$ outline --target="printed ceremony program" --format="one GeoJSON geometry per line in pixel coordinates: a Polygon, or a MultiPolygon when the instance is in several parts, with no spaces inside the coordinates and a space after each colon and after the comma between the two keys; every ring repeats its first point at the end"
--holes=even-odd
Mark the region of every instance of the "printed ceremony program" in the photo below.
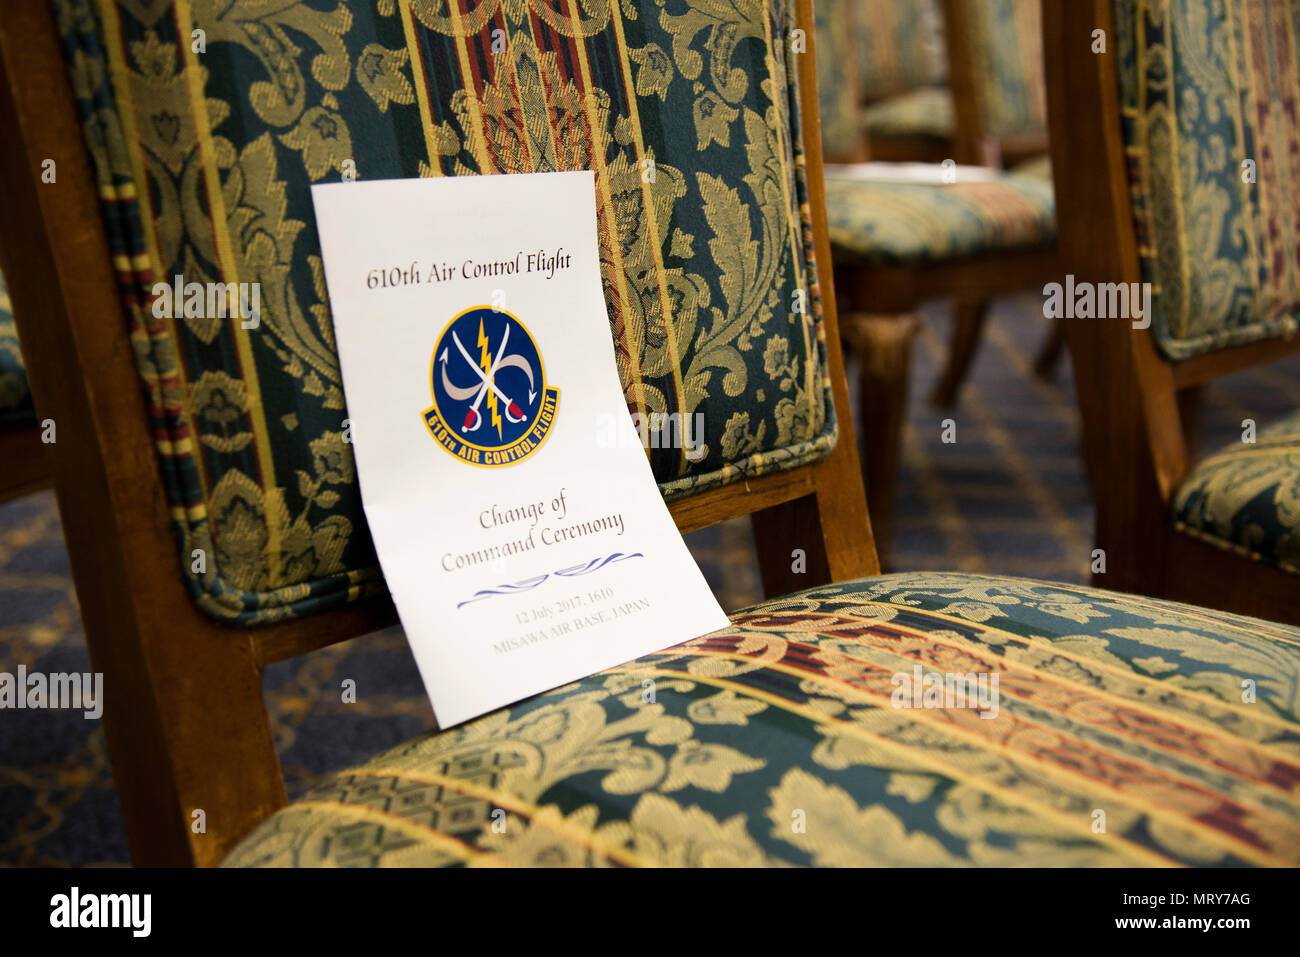
{"type": "Polygon", "coordinates": [[[593,173],[581,172],[333,183],[312,189],[364,509],[383,570],[439,723],[442,728],[640,656],[724,627],[728,624],[663,503],[622,394],[601,286],[593,173]],[[610,422],[627,433],[610,438],[610,422]]]}

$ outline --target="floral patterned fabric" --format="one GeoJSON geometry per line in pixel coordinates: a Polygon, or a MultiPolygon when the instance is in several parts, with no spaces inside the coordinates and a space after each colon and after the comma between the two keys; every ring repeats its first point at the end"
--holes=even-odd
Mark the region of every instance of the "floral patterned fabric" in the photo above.
{"type": "Polygon", "coordinates": [[[799,123],[792,0],[735,4],[725,0],[489,0],[447,1],[217,0],[144,4],[128,0],[56,0],[73,84],[83,113],[185,570],[202,608],[221,618],[252,625],[329,607],[383,588],[361,509],[309,187],[348,175],[375,179],[592,168],[596,173],[603,277],[618,366],[632,412],[702,415],[704,454],[694,462],[678,449],[652,449],[650,460],[665,496],[672,497],[815,460],[835,443],[799,123]],[[154,317],[152,289],[180,274],[186,282],[260,282],[261,325],[202,316],[154,317]],[[208,553],[206,572],[193,573],[192,550],[208,553]]]}
{"type": "Polygon", "coordinates": [[[1223,549],[1235,551],[1292,573],[1300,574],[1300,410],[1259,432],[1253,443],[1236,442],[1199,463],[1180,487],[1171,505],[1177,529],[1223,549]]]}
{"type": "Polygon", "coordinates": [[[398,865],[1037,865],[1300,865],[1300,630],[1218,612],[1075,586],[957,574],[895,575],[815,589],[735,614],[731,628],[571,684],[447,731],[426,735],[332,778],[258,827],[228,856],[228,866],[398,865]],[[986,684],[981,706],[946,690],[955,675],[986,684]],[[928,701],[919,694],[938,674],[945,690],[928,701]]]}
{"type": "Polygon", "coordinates": [[[0,427],[29,424],[35,420],[26,371],[20,350],[10,300],[3,276],[0,276],[0,427]]]}
{"type": "Polygon", "coordinates": [[[826,182],[829,233],[836,263],[876,265],[912,265],[1050,244],[1056,235],[1053,183],[1036,175],[1001,174],[990,180],[941,184],[877,182],[831,177],[826,182]]]}
{"type": "Polygon", "coordinates": [[[1294,187],[1300,163],[1300,118],[1290,105],[1300,97],[1295,39],[1300,33],[1300,3],[1290,0],[1115,0],[1114,51],[1119,62],[1122,120],[1129,149],[1135,224],[1144,277],[1153,287],[1153,335],[1167,358],[1180,360],[1231,345],[1294,334],[1300,302],[1300,258],[1297,253],[1300,194],[1294,187]]]}

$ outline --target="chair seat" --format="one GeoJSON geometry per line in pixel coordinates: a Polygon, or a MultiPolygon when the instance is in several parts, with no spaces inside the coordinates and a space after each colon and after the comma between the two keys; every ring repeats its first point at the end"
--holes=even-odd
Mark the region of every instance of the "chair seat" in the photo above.
{"type": "Polygon", "coordinates": [[[1286,418],[1258,432],[1255,443],[1236,441],[1200,463],[1188,476],[1173,499],[1173,519],[1177,529],[1223,549],[1235,551],[1292,573],[1300,574],[1300,409],[1286,418]]]}
{"type": "Polygon", "coordinates": [[[0,275],[0,427],[31,424],[36,420],[26,372],[17,337],[16,327],[6,286],[0,275]]]}
{"type": "Polygon", "coordinates": [[[1020,163],[1012,168],[1012,173],[1017,176],[1035,179],[1052,184],[1052,166],[1050,154],[1043,154],[1031,158],[1020,163]]]}
{"type": "Polygon", "coordinates": [[[863,111],[863,124],[869,138],[900,138],[923,137],[951,140],[955,133],[954,108],[951,93],[946,87],[926,87],[896,95],[867,106],[863,111]]]}
{"type": "Polygon", "coordinates": [[[1051,244],[1056,237],[1055,200],[1050,177],[1010,173],[985,181],[944,184],[881,182],[829,178],[825,185],[829,233],[836,263],[879,265],[913,265],[1051,244]]]}
{"type": "Polygon", "coordinates": [[[814,589],[736,613],[731,628],[556,689],[448,731],[424,735],[331,779],[260,825],[228,856],[227,866],[519,865],[981,865],[1298,864],[1300,858],[1300,721],[1297,717],[1300,630],[1219,612],[1074,586],[974,575],[924,573],[886,576],[814,589]],[[988,692],[981,710],[921,695],[931,676],[969,675],[988,692]],[[1243,703],[1242,678],[1252,678],[1258,702],[1243,703]],[[905,692],[919,674],[915,700],[905,692]]]}

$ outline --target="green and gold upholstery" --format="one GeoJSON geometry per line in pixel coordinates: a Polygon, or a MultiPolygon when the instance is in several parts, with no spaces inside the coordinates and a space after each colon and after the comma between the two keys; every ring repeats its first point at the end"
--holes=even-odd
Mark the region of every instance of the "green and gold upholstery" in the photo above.
{"type": "Polygon", "coordinates": [[[1044,154],[1022,162],[1012,168],[1012,172],[1019,176],[1035,179],[1048,183],[1052,183],[1052,162],[1049,154],[1044,154]]]}
{"type": "MultiPolygon", "coordinates": [[[[1177,3],[1115,0],[1115,48],[1136,235],[1143,277],[1152,287],[1152,332],[1158,347],[1170,360],[1181,360],[1242,344],[1292,336],[1300,327],[1300,246],[1296,238],[1300,200],[1292,186],[1300,153],[1300,115],[1284,106],[1300,98],[1300,73],[1293,41],[1300,27],[1300,3],[1284,0],[1264,6],[1242,0],[1181,0],[1177,3]]],[[[1178,531],[1288,572],[1300,574],[1300,415],[1300,410],[1259,433],[1255,441],[1234,442],[1195,466],[1172,497],[1172,519],[1178,531]]]]}
{"type": "Polygon", "coordinates": [[[630,410],[703,416],[704,454],[696,461],[673,449],[653,449],[650,462],[666,496],[671,497],[812,461],[829,451],[836,438],[812,249],[795,74],[792,2],[519,0],[319,2],[56,0],[68,60],[105,202],[105,215],[187,578],[204,610],[225,620],[254,625],[328,608],[383,588],[362,514],[309,190],[315,182],[592,168],[596,175],[604,281],[612,335],[630,410]],[[156,316],[155,283],[260,283],[261,324],[198,315],[156,316]],[[206,573],[191,572],[192,549],[209,554],[206,573]]]}
{"type": "Polygon", "coordinates": [[[12,308],[4,278],[0,275],[0,427],[30,424],[36,420],[23,359],[20,351],[12,308]]]}
{"type": "Polygon", "coordinates": [[[939,0],[893,0],[886,2],[856,2],[857,28],[848,35],[855,39],[857,79],[863,101],[870,103],[922,88],[943,88],[948,80],[943,21],[939,0]]]}
{"type": "Polygon", "coordinates": [[[1041,0],[965,0],[969,38],[976,82],[975,91],[984,135],[994,139],[1045,134],[1047,129],[1046,90],[1043,60],[1041,0]]]}
{"type": "Polygon", "coordinates": [[[841,0],[818,0],[815,6],[824,149],[831,158],[851,154],[863,132],[878,144],[883,140],[950,140],[954,130],[952,96],[946,84],[947,69],[942,18],[937,0],[898,0],[888,3],[841,0]]]}
{"type": "Polygon", "coordinates": [[[1223,549],[1230,550],[1289,572],[1300,574],[1300,410],[1260,431],[1253,442],[1240,441],[1222,449],[1198,464],[1180,486],[1173,500],[1173,517],[1177,529],[1223,549]]]}
{"type": "Polygon", "coordinates": [[[1122,116],[1128,148],[1135,224],[1144,279],[1153,285],[1153,334],[1160,350],[1173,361],[1203,354],[1228,346],[1295,334],[1300,303],[1300,264],[1296,225],[1300,217],[1300,193],[1295,187],[1300,151],[1300,117],[1287,106],[1300,98],[1295,38],[1300,32],[1300,4],[1287,0],[1262,5],[1249,0],[1115,0],[1114,51],[1119,62],[1122,116]]]}
{"type": "MultiPolygon", "coordinates": [[[[190,581],[207,612],[246,625],[324,610],[383,588],[363,522],[308,187],[352,172],[365,179],[579,168],[596,170],[603,278],[620,372],[632,410],[704,412],[708,452],[698,464],[660,453],[651,462],[667,497],[814,460],[835,442],[799,120],[791,0],[515,0],[335,2],[56,0],[154,433],[187,575],[191,548],[209,550],[208,570],[190,581]],[[261,321],[157,313],[154,282],[259,282],[261,321]]],[[[738,612],[729,628],[409,743],[332,778],[258,827],[229,857],[229,865],[380,864],[1300,864],[1300,631],[1231,615],[1067,586],[973,575],[897,575],[815,589],[738,612]]],[[[998,196],[1020,205],[1012,217],[979,182],[929,188],[932,199],[894,198],[962,220],[993,220],[1005,234],[1032,236],[1028,186],[1004,176],[998,196]]]]}
{"type": "Polygon", "coordinates": [[[890,140],[914,143],[919,141],[950,142],[955,132],[953,98],[947,83],[947,60],[944,25],[939,0],[899,0],[887,3],[875,2],[858,3],[855,57],[860,100],[866,104],[859,119],[870,141],[880,146],[890,140]]]}
{"type": "Polygon", "coordinates": [[[881,182],[844,178],[827,178],[826,187],[829,232],[835,263],[875,266],[915,265],[1047,245],[1056,239],[1055,201],[1052,183],[1038,175],[998,174],[987,180],[944,184],[881,182]]]}
{"type": "Polygon", "coordinates": [[[826,0],[813,5],[815,22],[816,56],[822,143],[825,156],[831,161],[856,158],[862,144],[859,114],[860,104],[857,77],[857,52],[853,45],[859,11],[851,0],[826,0]]]}
{"type": "Polygon", "coordinates": [[[947,88],[921,88],[867,105],[862,111],[862,122],[868,137],[876,141],[884,139],[925,138],[944,141],[951,140],[955,129],[953,98],[947,88]]]}
{"type": "Polygon", "coordinates": [[[1300,629],[1084,587],[960,574],[890,575],[803,592],[735,614],[731,628],[579,681],[445,732],[425,735],[331,778],[259,826],[227,859],[228,866],[627,865],[1296,865],[1300,859],[1300,629]],[[930,675],[969,675],[969,682],[939,697],[930,675]],[[982,686],[985,706],[961,708],[982,686]]]}

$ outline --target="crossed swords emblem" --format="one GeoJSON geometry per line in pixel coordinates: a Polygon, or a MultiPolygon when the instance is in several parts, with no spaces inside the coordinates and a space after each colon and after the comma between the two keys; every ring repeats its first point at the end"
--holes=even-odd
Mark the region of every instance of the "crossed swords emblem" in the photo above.
{"type": "Polygon", "coordinates": [[[506,419],[514,424],[524,421],[525,415],[517,403],[496,384],[495,378],[498,373],[507,368],[518,368],[526,374],[529,385],[528,405],[531,406],[535,398],[533,370],[527,359],[518,353],[506,354],[510,329],[507,323],[495,357],[486,372],[476,363],[453,330],[452,339],[459,353],[481,381],[476,385],[465,387],[456,386],[449,378],[447,368],[449,352],[445,346],[439,358],[443,387],[450,397],[456,400],[474,399],[460,429],[467,434],[475,431],[482,425],[483,419],[479,407],[490,389],[506,406],[506,419]]]}

